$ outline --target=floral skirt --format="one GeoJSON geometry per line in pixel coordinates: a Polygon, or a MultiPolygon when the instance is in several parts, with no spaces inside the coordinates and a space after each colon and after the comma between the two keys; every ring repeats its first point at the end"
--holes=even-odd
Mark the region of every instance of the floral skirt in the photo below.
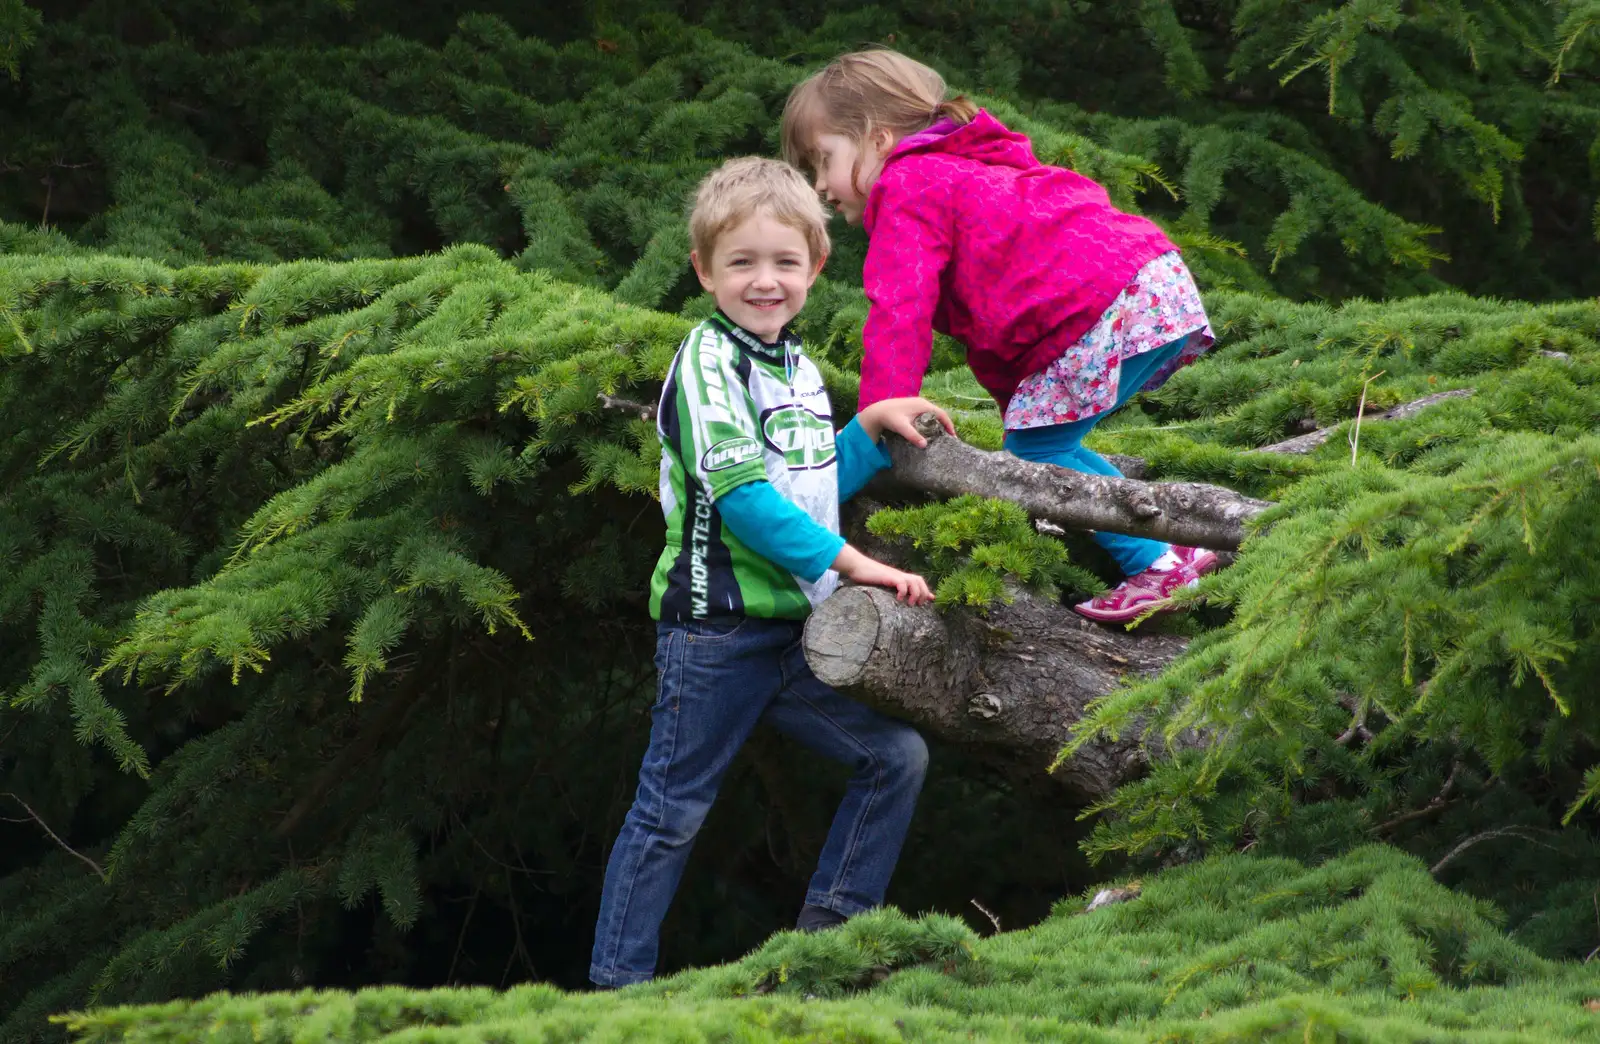
{"type": "Polygon", "coordinates": [[[1184,347],[1137,391],[1158,388],[1178,369],[1199,357],[1216,342],[1198,290],[1178,252],[1173,251],[1160,255],[1143,266],[1103,314],[1099,321],[1056,361],[1022,381],[1007,406],[1003,425],[1010,431],[1076,421],[1108,411],[1118,404],[1122,361],[1185,339],[1184,347]]]}

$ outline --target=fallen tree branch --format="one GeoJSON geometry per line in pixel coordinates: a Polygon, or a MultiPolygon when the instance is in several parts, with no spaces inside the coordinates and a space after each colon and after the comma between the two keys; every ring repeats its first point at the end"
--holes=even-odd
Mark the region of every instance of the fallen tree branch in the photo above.
{"type": "MultiPolygon", "coordinates": [[[[844,587],[819,606],[806,623],[803,641],[807,662],[820,680],[888,713],[911,721],[930,734],[983,755],[1014,777],[1043,777],[1069,739],[1087,704],[1133,678],[1158,673],[1187,647],[1184,637],[1159,634],[1138,636],[1086,622],[1061,605],[1015,590],[1012,603],[991,605],[985,615],[961,610],[941,614],[930,606],[911,608],[880,587],[844,587]]],[[[1054,771],[1054,778],[1078,796],[1094,801],[1143,770],[1148,755],[1136,738],[1086,747],[1054,771]]]]}
{"type": "Polygon", "coordinates": [[[1147,462],[1141,457],[1110,453],[1103,453],[1101,457],[1117,468],[1124,478],[1142,480],[1147,477],[1148,469],[1147,462]]]}
{"type": "MultiPolygon", "coordinates": [[[[1333,426],[1312,430],[1300,435],[1277,443],[1246,451],[1253,452],[1287,454],[1305,454],[1324,444],[1342,425],[1333,426]]],[[[1366,423],[1382,420],[1402,420],[1407,419],[1440,402],[1472,395],[1475,389],[1459,389],[1431,395],[1394,407],[1380,414],[1367,416],[1366,423]]],[[[1145,458],[1119,454],[1103,453],[1103,457],[1129,479],[1145,479],[1148,473],[1148,466],[1145,458]]],[[[1550,357],[1571,358],[1562,353],[1545,351],[1540,354],[1550,357]]]]}
{"type": "Polygon", "coordinates": [[[930,413],[918,418],[917,429],[929,440],[926,449],[918,450],[898,436],[886,436],[884,442],[893,463],[893,478],[906,485],[944,498],[970,494],[1009,500],[1022,506],[1031,516],[1071,528],[1117,532],[1191,546],[1235,551],[1244,538],[1244,523],[1271,505],[1218,486],[1187,482],[1157,483],[1081,473],[1052,465],[1029,462],[1006,453],[981,450],[946,434],[930,413]]]}
{"type": "MultiPolygon", "coordinates": [[[[1383,420],[1401,420],[1408,419],[1441,402],[1473,395],[1476,390],[1468,388],[1437,393],[1393,407],[1385,412],[1367,417],[1366,423],[1383,420]]],[[[1256,449],[1250,452],[1284,454],[1306,454],[1325,443],[1344,423],[1318,429],[1309,433],[1256,449]]]]}

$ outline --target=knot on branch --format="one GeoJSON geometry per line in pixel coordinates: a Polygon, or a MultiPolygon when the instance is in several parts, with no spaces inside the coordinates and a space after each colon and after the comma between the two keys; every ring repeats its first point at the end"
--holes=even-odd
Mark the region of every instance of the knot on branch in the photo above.
{"type": "Polygon", "coordinates": [[[973,717],[985,721],[995,719],[1002,711],[1002,703],[998,697],[990,693],[981,693],[973,696],[969,702],[968,714],[973,717]]]}
{"type": "Polygon", "coordinates": [[[656,406],[614,396],[601,392],[596,396],[606,410],[618,410],[633,414],[645,421],[653,421],[656,416],[656,406]]]}
{"type": "Polygon", "coordinates": [[[915,429],[922,435],[930,440],[948,435],[936,415],[929,411],[918,416],[914,422],[915,429]]]}
{"type": "Polygon", "coordinates": [[[1137,519],[1148,521],[1157,518],[1163,513],[1161,507],[1146,497],[1135,497],[1130,500],[1129,508],[1137,519]]]}

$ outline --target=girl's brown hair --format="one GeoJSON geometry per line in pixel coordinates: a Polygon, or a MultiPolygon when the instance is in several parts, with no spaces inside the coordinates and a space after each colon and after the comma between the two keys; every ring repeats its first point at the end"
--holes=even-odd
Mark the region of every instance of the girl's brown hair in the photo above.
{"type": "Polygon", "coordinates": [[[862,147],[874,132],[886,129],[898,139],[924,130],[945,117],[963,125],[977,115],[978,107],[962,94],[947,100],[947,86],[941,75],[930,67],[892,50],[876,48],[845,54],[792,89],[782,117],[782,147],[785,160],[804,169],[815,169],[814,143],[818,134],[840,134],[862,147]]]}

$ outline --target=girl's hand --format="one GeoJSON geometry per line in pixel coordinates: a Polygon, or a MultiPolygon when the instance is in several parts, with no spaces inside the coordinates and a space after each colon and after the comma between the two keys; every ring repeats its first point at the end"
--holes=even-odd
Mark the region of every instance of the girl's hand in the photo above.
{"type": "Polygon", "coordinates": [[[893,431],[918,448],[926,448],[927,440],[916,429],[914,423],[917,417],[925,413],[934,413],[947,433],[954,436],[955,432],[952,421],[944,410],[921,397],[905,397],[879,401],[860,411],[855,418],[874,443],[887,431],[893,431]]]}
{"type": "Polygon", "coordinates": [[[861,585],[880,586],[895,590],[897,600],[912,606],[928,605],[934,601],[934,595],[926,580],[919,575],[899,570],[870,558],[847,543],[835,560],[832,567],[842,575],[861,585]]]}

